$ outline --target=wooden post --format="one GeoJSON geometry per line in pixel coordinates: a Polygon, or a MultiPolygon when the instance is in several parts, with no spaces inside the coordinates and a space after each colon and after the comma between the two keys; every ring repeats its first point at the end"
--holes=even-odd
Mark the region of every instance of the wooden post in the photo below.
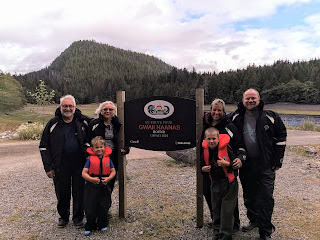
{"type": "Polygon", "coordinates": [[[125,91],[117,91],[116,99],[117,107],[117,115],[122,126],[120,129],[118,137],[118,162],[119,166],[118,171],[119,195],[119,218],[126,218],[127,216],[127,198],[126,177],[126,156],[121,153],[120,149],[124,148],[124,109],[125,95],[125,91]]]}
{"type": "Polygon", "coordinates": [[[204,102],[204,90],[202,89],[196,89],[196,154],[197,158],[196,167],[196,174],[197,182],[196,180],[197,194],[196,200],[197,206],[197,226],[195,227],[203,227],[203,177],[201,171],[200,155],[201,147],[201,137],[203,128],[203,124],[204,102]]]}

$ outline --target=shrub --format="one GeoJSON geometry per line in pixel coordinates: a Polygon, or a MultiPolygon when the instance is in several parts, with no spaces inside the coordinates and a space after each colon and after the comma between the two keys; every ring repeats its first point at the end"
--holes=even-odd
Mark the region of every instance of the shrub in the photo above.
{"type": "Polygon", "coordinates": [[[302,123],[300,128],[302,129],[300,130],[311,131],[320,131],[320,125],[318,125],[311,121],[307,120],[302,123]]]}
{"type": "Polygon", "coordinates": [[[20,139],[23,140],[40,140],[44,127],[44,125],[38,122],[34,122],[36,123],[27,123],[21,124],[17,130],[20,139]]]}

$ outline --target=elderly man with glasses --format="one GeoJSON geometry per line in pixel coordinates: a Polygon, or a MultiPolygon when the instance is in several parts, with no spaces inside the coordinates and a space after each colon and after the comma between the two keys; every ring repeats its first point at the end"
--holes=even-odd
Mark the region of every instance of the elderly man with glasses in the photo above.
{"type": "Polygon", "coordinates": [[[86,149],[88,145],[87,140],[88,123],[90,122],[90,118],[82,114],[80,110],[76,108],[75,98],[71,95],[66,95],[60,99],[60,105],[55,112],[55,117],[51,118],[44,128],[39,147],[45,171],[48,177],[53,179],[57,201],[57,209],[60,216],[58,222],[58,227],[65,227],[69,222],[71,194],[73,199],[73,205],[72,218],[73,222],[76,227],[82,227],[84,214],[83,205],[83,198],[84,180],[81,175],[82,170],[86,160],[86,149]]]}

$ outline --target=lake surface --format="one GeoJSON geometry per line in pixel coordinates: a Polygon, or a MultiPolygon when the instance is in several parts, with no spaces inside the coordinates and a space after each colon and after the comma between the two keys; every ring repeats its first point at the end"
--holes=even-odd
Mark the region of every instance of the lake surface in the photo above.
{"type": "Polygon", "coordinates": [[[306,115],[288,114],[280,114],[281,118],[286,125],[289,126],[299,126],[303,124],[303,122],[307,121],[311,121],[312,123],[320,125],[320,115],[306,115]]]}

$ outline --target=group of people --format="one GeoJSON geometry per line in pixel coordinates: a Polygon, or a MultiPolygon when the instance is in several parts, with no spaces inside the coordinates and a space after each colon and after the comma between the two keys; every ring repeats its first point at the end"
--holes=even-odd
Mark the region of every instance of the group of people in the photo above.
{"type": "Polygon", "coordinates": [[[201,162],[201,168],[203,175],[203,193],[210,211],[214,233],[212,240],[232,240],[232,234],[240,230],[240,223],[238,203],[238,183],[237,178],[238,172],[243,191],[243,197],[249,221],[249,225],[241,227],[244,233],[258,227],[260,239],[265,240],[271,239],[271,235],[276,227],[271,223],[274,204],[273,194],[275,179],[275,171],[281,168],[285,150],[287,133],[286,128],[280,117],[276,112],[264,109],[264,105],[257,90],[249,89],[244,92],[242,100],[235,111],[227,115],[225,111],[225,102],[220,99],[215,99],[211,105],[211,111],[204,115],[201,162]]]}
{"type": "MultiPolygon", "coordinates": [[[[232,234],[240,230],[240,223],[238,201],[238,172],[243,191],[244,204],[247,210],[249,225],[242,227],[242,231],[246,232],[258,227],[261,240],[269,240],[275,228],[271,221],[274,205],[273,193],[275,180],[275,171],[281,168],[285,149],[287,132],[282,120],[276,112],[264,109],[264,105],[257,90],[249,89],[244,92],[242,101],[234,112],[227,116],[224,101],[216,98],[211,105],[211,111],[204,115],[204,119],[202,139],[201,164],[203,176],[203,193],[211,215],[214,232],[212,240],[227,240],[232,239],[232,234]]],[[[47,124],[43,132],[39,147],[45,171],[48,177],[53,179],[57,201],[57,208],[59,216],[58,227],[64,227],[69,223],[71,194],[73,199],[72,221],[76,227],[85,227],[84,235],[89,236],[93,230],[100,230],[104,232],[108,230],[108,212],[111,205],[111,194],[114,187],[118,166],[118,152],[125,154],[129,153],[130,148],[118,149],[118,134],[122,124],[117,120],[115,103],[108,101],[101,103],[96,111],[98,118],[92,119],[82,114],[80,110],[76,108],[75,98],[71,95],[66,95],[60,99],[60,105],[56,110],[55,115],[47,124]],[[87,220],[85,226],[83,220],[85,213],[87,220]]]]}
{"type": "MultiPolygon", "coordinates": [[[[110,101],[102,102],[96,111],[98,118],[93,119],[83,114],[76,107],[76,103],[75,98],[71,95],[66,95],[60,99],[60,106],[56,109],[54,117],[50,119],[44,128],[39,147],[45,171],[48,177],[53,179],[57,201],[57,209],[59,216],[58,223],[58,227],[64,227],[68,224],[70,215],[70,203],[72,195],[73,202],[72,221],[76,227],[85,227],[84,235],[89,236],[93,230],[100,230],[104,232],[108,230],[108,212],[111,205],[111,194],[113,190],[115,182],[115,178],[118,168],[118,134],[122,124],[118,121],[117,114],[117,109],[114,103],[110,101]],[[83,223],[84,213],[86,216],[86,224],[83,223]]],[[[129,153],[129,148],[125,147],[119,151],[123,154],[129,153]]]]}

